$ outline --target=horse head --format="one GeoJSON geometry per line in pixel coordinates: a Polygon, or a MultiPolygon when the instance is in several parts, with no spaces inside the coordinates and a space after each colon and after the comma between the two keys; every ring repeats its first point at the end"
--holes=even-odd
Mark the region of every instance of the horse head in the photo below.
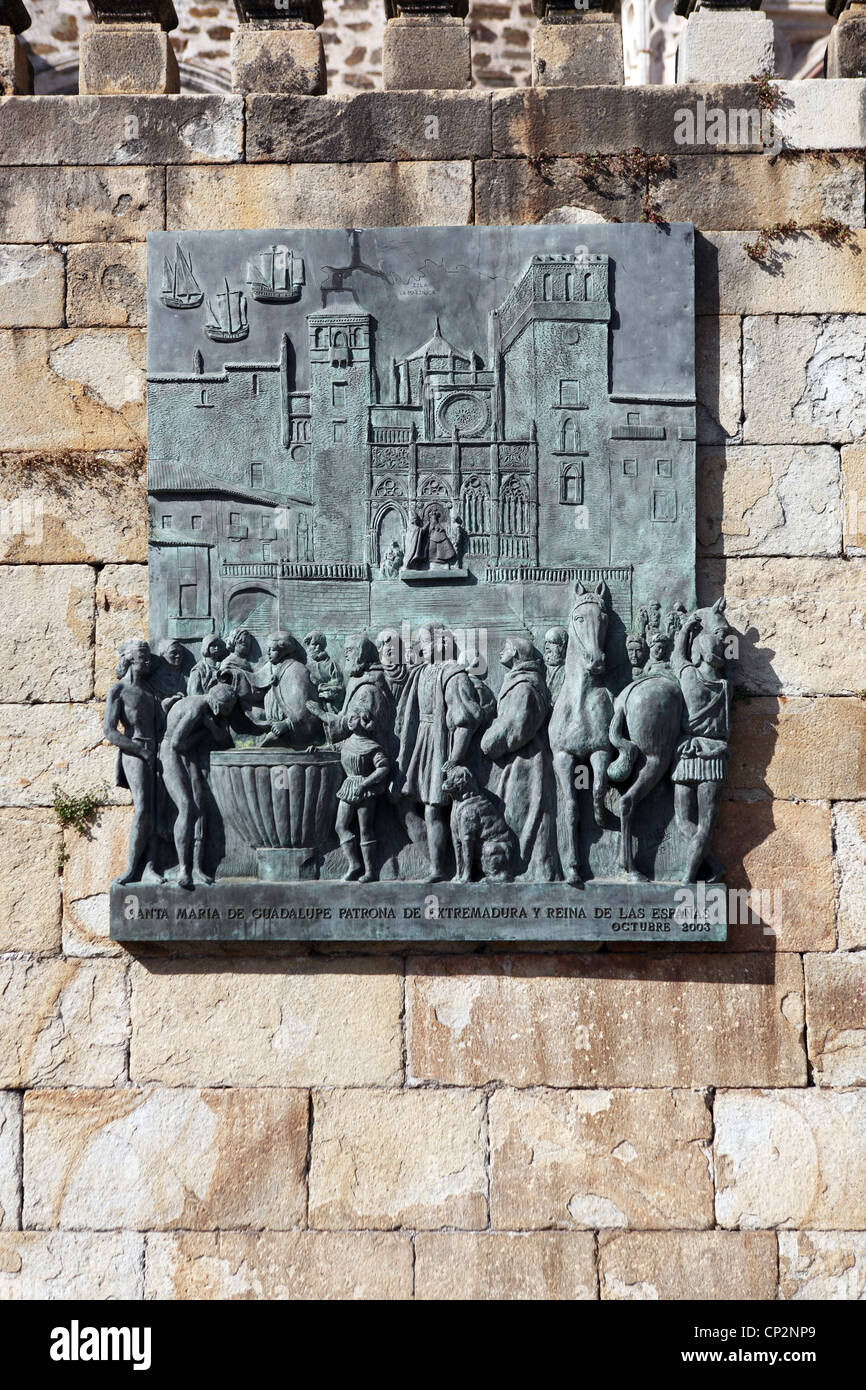
{"type": "Polygon", "coordinates": [[[602,579],[593,590],[587,590],[579,580],[575,585],[575,597],[568,625],[569,638],[566,661],[575,661],[591,675],[601,675],[605,668],[606,660],[604,651],[609,621],[608,588],[602,579]]]}
{"type": "Polygon", "coordinates": [[[712,606],[695,610],[692,618],[686,620],[691,633],[689,658],[702,660],[712,667],[720,670],[724,667],[728,654],[728,642],[732,631],[725,617],[726,599],[721,596],[712,606]]]}

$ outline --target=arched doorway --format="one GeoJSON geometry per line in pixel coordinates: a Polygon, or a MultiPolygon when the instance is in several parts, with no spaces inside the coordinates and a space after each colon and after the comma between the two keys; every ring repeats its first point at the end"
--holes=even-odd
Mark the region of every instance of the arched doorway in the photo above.
{"type": "Polygon", "coordinates": [[[259,649],[253,653],[253,659],[257,660],[264,654],[268,635],[276,629],[278,625],[276,596],[271,592],[261,587],[247,587],[235,591],[230,597],[227,606],[227,626],[229,630],[238,626],[245,626],[252,634],[259,649]]]}
{"type": "Polygon", "coordinates": [[[381,511],[375,524],[376,549],[375,560],[375,565],[381,565],[383,558],[392,542],[396,541],[402,549],[404,545],[406,526],[406,521],[400,508],[393,504],[385,507],[381,511]]]}

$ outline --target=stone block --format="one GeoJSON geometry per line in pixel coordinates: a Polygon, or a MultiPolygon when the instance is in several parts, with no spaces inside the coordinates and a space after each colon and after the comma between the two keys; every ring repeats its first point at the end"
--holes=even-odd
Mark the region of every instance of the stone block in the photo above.
{"type": "Polygon", "coordinates": [[[862,907],[866,901],[866,803],[859,801],[837,802],[833,809],[833,822],[835,853],[834,860],[838,893],[837,914],[838,946],[840,950],[855,950],[866,946],[866,916],[862,907]]]}
{"type": "Polygon", "coordinates": [[[723,800],[713,841],[714,849],[726,866],[725,881],[730,893],[749,893],[749,899],[738,897],[728,932],[727,950],[815,951],[835,949],[833,859],[830,809],[827,803],[758,800],[723,800]]]}
{"type": "Polygon", "coordinates": [[[13,807],[53,806],[54,786],[58,783],[66,793],[74,793],[103,789],[108,800],[126,802],[129,793],[114,787],[115,749],[102,738],[102,707],[95,704],[0,705],[0,806],[13,807]]]}
{"type": "Polygon", "coordinates": [[[594,1300],[597,1295],[594,1243],[591,1233],[545,1231],[536,1233],[452,1232],[420,1232],[415,1239],[415,1298],[442,1301],[594,1300]]]}
{"type": "Polygon", "coordinates": [[[106,563],[117,561],[143,561],[146,557],[148,516],[144,480],[144,453],[63,451],[25,452],[0,454],[0,560],[9,563],[39,564],[106,563]]]}
{"type": "Polygon", "coordinates": [[[102,806],[84,836],[69,828],[63,833],[67,858],[63,870],[63,900],[62,931],[63,951],[67,956],[86,957],[123,954],[123,948],[109,940],[109,885],[125,868],[132,813],[131,806],[102,806]]]}
{"type": "Polygon", "coordinates": [[[838,451],[828,446],[744,446],[731,444],[698,448],[697,535],[699,550],[712,555],[739,556],[839,556],[842,543],[842,521],[841,476],[838,451]]]}
{"type": "Polygon", "coordinates": [[[125,970],[116,962],[5,959],[0,960],[0,1087],[27,1088],[34,1086],[116,1086],[125,1079],[129,1018],[125,970]]]}
{"type": "MultiPolygon", "coordinates": [[[[715,147],[693,153],[690,147],[680,147],[673,159],[674,169],[671,176],[659,178],[652,199],[666,221],[694,221],[704,231],[739,229],[751,233],[752,229],[779,222],[814,222],[823,217],[834,217],[854,227],[864,226],[864,167],[849,156],[833,161],[806,156],[770,160],[763,153],[726,153],[715,147]]],[[[834,248],[842,268],[855,258],[843,248],[834,248]]],[[[781,243],[781,264],[791,242],[781,243]]]]}
{"type": "Polygon", "coordinates": [[[537,23],[532,32],[532,85],[540,87],[623,85],[624,80],[622,32],[618,17],[595,10],[568,23],[537,23]]]}
{"type": "Polygon", "coordinates": [[[866,82],[862,79],[831,79],[824,82],[819,91],[812,80],[791,80],[778,82],[783,99],[773,116],[774,125],[781,139],[793,149],[850,149],[866,143],[866,105],[864,101],[866,82]]]}
{"type": "Polygon", "coordinates": [[[155,1234],[149,1237],[146,1282],[147,1298],[164,1300],[366,1300],[399,1300],[412,1298],[412,1242],[406,1235],[296,1231],[276,1235],[268,1233],[205,1233],[155,1234]]]}
{"type": "Polygon", "coordinates": [[[162,94],[179,92],[180,84],[178,64],[170,39],[158,24],[132,23],[93,24],[82,32],[79,42],[79,91],[81,95],[120,94],[162,94]]]}
{"type": "Polygon", "coordinates": [[[132,1013],[131,1078],[136,1082],[160,1082],[170,1085],[395,1085],[402,1074],[400,1023],[402,989],[399,966],[387,956],[360,960],[341,958],[324,962],[319,958],[240,959],[224,965],[203,960],[173,961],[155,958],[132,966],[132,1013]]]}
{"type": "Polygon", "coordinates": [[[0,811],[0,862],[4,866],[0,882],[0,952],[55,953],[60,949],[60,923],[61,901],[58,861],[63,841],[62,832],[52,811],[0,811]]]}
{"type": "Polygon", "coordinates": [[[855,3],[843,11],[830,32],[826,55],[825,70],[827,79],[866,78],[866,5],[855,3]]]}
{"type": "Polygon", "coordinates": [[[735,678],[737,686],[752,694],[851,694],[862,688],[863,660],[857,645],[866,599],[866,559],[843,560],[803,557],[798,559],[766,558],[699,561],[697,569],[698,603],[708,604],[724,593],[727,599],[726,615],[739,637],[735,678]]]}
{"type": "Polygon", "coordinates": [[[714,1105],[715,1136],[714,1147],[717,1222],[723,1227],[748,1229],[791,1228],[823,1230],[857,1229],[866,1226],[866,1091],[833,1092],[820,1087],[806,1090],[718,1093],[714,1105]]]}
{"type": "Polygon", "coordinates": [[[15,34],[7,26],[0,26],[0,96],[8,96],[14,94],[30,94],[33,90],[33,71],[25,49],[15,34]]]}
{"type": "Polygon", "coordinates": [[[387,20],[382,37],[382,77],[384,90],[420,90],[427,91],[469,88],[472,81],[470,32],[461,18],[440,15],[402,16],[387,20]]]}
{"type": "Polygon", "coordinates": [[[0,611],[4,613],[5,657],[0,674],[0,699],[4,702],[84,701],[93,695],[93,662],[95,575],[89,566],[1,565],[0,570],[0,611]]]}
{"type": "Polygon", "coordinates": [[[141,1300],[143,1296],[144,1237],[130,1232],[107,1233],[97,1232],[76,1233],[54,1232],[0,1232],[0,1301],[141,1300]]]}
{"type": "MultiPolygon", "coordinates": [[[[164,173],[162,169],[0,168],[0,237],[4,242],[25,243],[143,239],[148,231],[160,229],[164,224],[164,173]]],[[[0,126],[5,104],[0,104],[0,126]]]]}
{"type": "MultiPolygon", "coordinates": [[[[22,98],[11,98],[0,104],[0,148],[13,150],[18,165],[147,165],[221,163],[240,160],[243,156],[243,97],[227,94],[41,96],[37,104],[22,98]]],[[[63,240],[87,241],[96,238],[80,235],[63,240]]],[[[86,208],[78,183],[72,185],[80,190],[76,201],[86,208]]],[[[80,179],[84,170],[75,170],[75,177],[80,179]]],[[[103,174],[103,169],[89,172],[103,174]]]]}
{"type": "Polygon", "coordinates": [[[191,1230],[221,1228],[282,1230],[305,1223],[308,1096],[305,1091],[262,1089],[185,1090],[180,1087],[146,1092],[125,1087],[108,1091],[30,1091],[24,1104],[25,1188],[25,1223],[28,1228],[191,1230]]]}
{"type": "Polygon", "coordinates": [[[303,95],[323,94],[327,89],[327,77],[322,36],[311,27],[283,28],[257,28],[242,24],[233,32],[231,52],[232,87],[236,92],[253,93],[289,93],[303,95]]]}
{"type": "Polygon", "coordinates": [[[699,443],[716,443],[739,434],[741,426],[742,403],[740,349],[741,345],[741,322],[739,317],[725,315],[712,318],[703,316],[696,319],[695,328],[697,411],[697,434],[699,443]]]}
{"type": "Polygon", "coordinates": [[[144,326],[146,319],[146,258],[144,245],[131,243],[107,245],[97,243],[68,247],[66,321],[69,326],[110,327],[144,326]]]}
{"type": "Polygon", "coordinates": [[[549,161],[532,162],[519,158],[480,160],[475,163],[475,202],[477,223],[491,225],[544,222],[560,208],[566,207],[589,211],[588,221],[594,221],[600,215],[603,220],[639,221],[642,203],[642,191],[637,185],[619,177],[599,179],[595,184],[588,184],[583,180],[573,159],[552,157],[549,161]]]}
{"type": "Polygon", "coordinates": [[[732,789],[768,792],[772,797],[829,800],[858,798],[866,791],[866,704],[859,699],[799,698],[755,698],[735,701],[732,714],[731,754],[727,780],[732,789]]]}
{"type": "Polygon", "coordinates": [[[99,573],[96,591],[96,604],[95,679],[97,696],[102,699],[116,679],[115,671],[120,644],[130,636],[146,636],[148,629],[148,606],[147,567],[143,565],[106,565],[99,573]]]}
{"type": "Polygon", "coordinates": [[[778,1235],[779,1255],[779,1297],[784,1300],[829,1301],[860,1301],[866,1298],[866,1232],[780,1231],[778,1235]]]}
{"type": "Polygon", "coordinates": [[[866,555],[866,446],[862,445],[843,446],[841,451],[844,506],[843,511],[843,544],[846,555],[866,555]]]}
{"type": "Polygon", "coordinates": [[[145,361],[144,334],[139,330],[31,330],[0,331],[0,434],[6,449],[35,450],[56,450],[130,449],[144,443],[146,436],[144,410],[145,361]],[[39,400],[39,411],[33,409],[33,400],[39,400]]]}
{"type": "Polygon", "coordinates": [[[21,1119],[22,1097],[13,1091],[0,1092],[0,1232],[20,1228],[21,1220],[22,1166],[21,1141],[21,1119]]]}
{"type": "Polygon", "coordinates": [[[399,163],[255,165],[225,169],[219,174],[203,168],[172,169],[167,172],[167,224],[169,229],[246,228],[283,225],[302,227],[332,226],[336,207],[345,225],[452,225],[472,221],[472,163],[403,161],[399,163]]]}
{"type": "Polygon", "coordinates": [[[390,1229],[401,1226],[428,1229],[442,1227],[482,1228],[487,1222],[487,1179],[484,1160],[485,1098],[481,1095],[464,1090],[421,1089],[413,1090],[348,1090],[317,1093],[314,1097],[313,1139],[309,1178],[309,1225],[327,1229],[351,1228],[390,1229]]]}
{"type": "Polygon", "coordinates": [[[692,12],[679,36],[676,63],[676,80],[681,83],[746,82],[755,74],[775,71],[774,39],[774,24],[765,13],[746,9],[708,9],[702,7],[692,12]]]}
{"type": "Polygon", "coordinates": [[[62,324],[64,308],[64,266],[62,254],[51,246],[1,245],[0,250],[0,328],[35,327],[55,327],[62,324]]]}
{"type": "Polygon", "coordinates": [[[734,1300],[774,1301],[776,1294],[776,1241],[771,1232],[706,1231],[695,1233],[671,1232],[601,1232],[599,1239],[599,1274],[601,1299],[618,1301],[671,1300],[721,1301],[734,1300]]]}
{"type": "Polygon", "coordinates": [[[246,157],[248,161],[325,162],[392,160],[432,160],[488,157],[491,150],[490,93],[481,91],[426,92],[421,101],[414,92],[367,92],[323,98],[296,96],[251,95],[246,102],[246,157]]]}
{"type": "Polygon", "coordinates": [[[800,443],[845,444],[861,440],[866,419],[866,314],[838,315],[768,315],[744,318],[743,340],[744,443],[800,443]]]}
{"type": "MultiPolygon", "coordinates": [[[[824,241],[814,233],[801,233],[774,242],[767,258],[758,262],[746,255],[745,242],[754,243],[758,232],[713,231],[696,236],[697,314],[735,315],[782,313],[786,314],[866,312],[866,232],[855,226],[851,240],[842,245],[824,241]]],[[[856,189],[864,171],[851,158],[833,155],[839,183],[856,189]]],[[[812,163],[807,168],[826,188],[829,177],[831,201],[838,201],[832,164],[824,163],[822,167],[812,163]]]]}
{"type": "Polygon", "coordinates": [[[489,1100],[491,1225],[500,1228],[704,1228],[713,1225],[713,1191],[708,1162],[713,1117],[699,1092],[603,1090],[559,1091],[510,1091],[499,1088],[489,1100]]]}
{"type": "Polygon", "coordinates": [[[857,951],[828,955],[806,955],[804,962],[806,983],[808,1051],[815,1085],[840,1088],[866,1085],[866,956],[857,951]]]}
{"type": "MultiPolygon", "coordinates": [[[[663,85],[611,87],[581,86],[516,88],[492,94],[493,152],[504,157],[535,156],[543,152],[566,156],[584,153],[621,154],[637,147],[649,154],[670,154],[678,159],[693,146],[683,135],[695,141],[711,107],[738,113],[736,123],[724,132],[731,137],[714,146],[714,151],[761,152],[763,145],[754,83],[743,83],[700,87],[663,85]],[[739,119],[742,111],[754,119],[739,119]]],[[[704,218],[695,218],[702,225],[709,225],[704,218]]]]}
{"type": "Polygon", "coordinates": [[[410,1079],[473,1087],[495,1082],[516,1086],[611,1086],[804,1085],[806,1080],[801,965],[795,956],[728,955],[694,956],[681,953],[649,958],[614,953],[552,956],[438,957],[410,959],[407,981],[407,1054],[410,1079]],[[611,1028],[610,1018],[628,1018],[628,1029],[611,1028]]]}

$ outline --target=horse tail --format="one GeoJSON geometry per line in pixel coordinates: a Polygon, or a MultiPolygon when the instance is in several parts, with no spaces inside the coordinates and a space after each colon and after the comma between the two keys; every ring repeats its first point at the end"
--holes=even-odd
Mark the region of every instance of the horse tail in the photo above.
{"type": "Polygon", "coordinates": [[[616,701],[609,732],[610,741],[617,750],[618,755],[607,769],[608,780],[612,782],[624,782],[632,771],[639,749],[626,735],[625,707],[628,689],[616,701]]]}

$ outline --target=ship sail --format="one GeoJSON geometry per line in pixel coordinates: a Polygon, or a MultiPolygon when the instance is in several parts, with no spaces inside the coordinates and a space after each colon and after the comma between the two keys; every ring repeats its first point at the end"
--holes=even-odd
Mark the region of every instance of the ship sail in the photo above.
{"type": "Polygon", "coordinates": [[[227,278],[224,282],[224,290],[211,297],[208,301],[208,320],[205,327],[205,331],[208,337],[215,341],[226,342],[238,341],[247,337],[249,331],[246,298],[242,291],[230,289],[227,278]]]}
{"type": "Polygon", "coordinates": [[[295,256],[291,248],[285,245],[272,245],[269,249],[261,252],[249,262],[247,277],[253,297],[258,301],[268,303],[294,303],[300,296],[302,286],[305,282],[303,259],[295,256]]]}
{"type": "Polygon", "coordinates": [[[183,250],[182,246],[178,242],[174,263],[164,259],[161,299],[169,308],[186,309],[198,307],[203,302],[204,294],[196,279],[192,265],[191,256],[183,250]]]}

